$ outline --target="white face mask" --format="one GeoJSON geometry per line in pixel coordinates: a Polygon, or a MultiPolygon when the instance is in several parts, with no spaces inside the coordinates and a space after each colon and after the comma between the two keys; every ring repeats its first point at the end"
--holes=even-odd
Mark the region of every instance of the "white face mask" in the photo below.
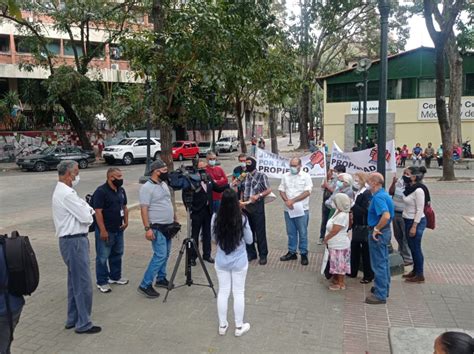
{"type": "Polygon", "coordinates": [[[243,168],[247,167],[246,166],[246,162],[240,162],[239,165],[243,168]]]}
{"type": "Polygon", "coordinates": [[[367,183],[365,183],[365,188],[369,190],[370,190],[370,185],[367,183]]]}
{"type": "Polygon", "coordinates": [[[361,187],[358,181],[356,181],[353,183],[353,187],[357,190],[360,190],[361,188],[361,187]]]}
{"type": "Polygon", "coordinates": [[[216,160],[209,160],[209,165],[211,166],[215,166],[216,164],[216,160]]]}
{"type": "Polygon", "coordinates": [[[76,176],[75,177],[75,178],[72,182],[72,187],[76,187],[80,181],[80,176],[78,175],[76,176]]]}

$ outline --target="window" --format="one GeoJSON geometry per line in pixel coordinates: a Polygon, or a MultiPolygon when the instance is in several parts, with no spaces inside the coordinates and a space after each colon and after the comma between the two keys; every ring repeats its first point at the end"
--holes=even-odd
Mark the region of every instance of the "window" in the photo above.
{"type": "MultiPolygon", "coordinates": [[[[74,56],[74,50],[72,44],[71,46],[71,41],[64,41],[64,55],[67,56],[74,56]]],[[[75,42],[74,45],[77,51],[77,53],[79,57],[83,56],[83,49],[80,43],[79,42],[75,42]]]]}
{"type": "Polygon", "coordinates": [[[6,53],[10,52],[10,40],[9,36],[0,36],[0,52],[6,53]]]}
{"type": "Polygon", "coordinates": [[[417,80],[414,78],[405,78],[407,79],[402,79],[401,98],[404,99],[416,98],[417,96],[417,80]]]}
{"type": "Polygon", "coordinates": [[[401,88],[402,84],[401,80],[395,79],[391,79],[393,80],[388,80],[387,93],[387,98],[390,99],[400,99],[401,97],[401,88]]]}
{"type": "Polygon", "coordinates": [[[0,98],[1,98],[6,94],[9,92],[9,84],[8,79],[0,79],[0,98]]]}
{"type": "Polygon", "coordinates": [[[17,37],[15,38],[16,52],[19,53],[31,53],[34,47],[32,38],[24,37],[17,37]]]}
{"type": "Polygon", "coordinates": [[[474,94],[474,73],[470,73],[472,74],[466,74],[465,81],[465,86],[464,95],[467,96],[473,96],[474,94]]]}
{"type": "Polygon", "coordinates": [[[369,81],[368,84],[368,101],[374,101],[378,100],[380,95],[379,90],[379,82],[377,81],[369,81]]]}
{"type": "Polygon", "coordinates": [[[92,54],[92,52],[96,52],[95,53],[93,57],[103,59],[105,55],[105,49],[103,46],[101,49],[97,50],[101,43],[90,43],[90,49],[91,53],[89,54],[92,54]]]}
{"type": "Polygon", "coordinates": [[[54,55],[59,55],[60,53],[60,40],[52,40],[46,45],[50,53],[54,55]]]}
{"type": "Polygon", "coordinates": [[[418,90],[420,99],[421,98],[428,98],[435,97],[436,83],[437,82],[433,79],[420,79],[418,85],[419,90],[418,90]]]}

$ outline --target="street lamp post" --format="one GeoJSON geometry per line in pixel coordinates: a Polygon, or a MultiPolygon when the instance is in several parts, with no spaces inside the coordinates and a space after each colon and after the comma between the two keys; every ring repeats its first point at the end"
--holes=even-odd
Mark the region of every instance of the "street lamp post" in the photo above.
{"type": "Polygon", "coordinates": [[[356,70],[363,74],[364,101],[363,110],[362,136],[362,149],[365,149],[367,146],[367,110],[368,88],[368,70],[371,66],[371,60],[367,58],[362,58],[358,63],[356,70]]]}
{"type": "Polygon", "coordinates": [[[289,127],[289,141],[288,146],[293,146],[292,139],[292,129],[293,111],[293,107],[289,112],[289,117],[288,121],[289,127]]]}
{"type": "Polygon", "coordinates": [[[358,136],[357,147],[360,148],[361,148],[359,141],[362,135],[361,126],[361,109],[362,91],[364,84],[362,83],[358,83],[357,82],[356,87],[358,94],[358,136]]]}
{"type": "Polygon", "coordinates": [[[381,18],[381,32],[380,67],[380,93],[379,98],[378,121],[378,136],[377,171],[385,177],[385,171],[386,173],[385,164],[386,140],[386,121],[387,99],[387,81],[388,61],[387,57],[388,47],[388,19],[390,12],[390,7],[389,0],[379,0],[378,5],[381,18]]]}

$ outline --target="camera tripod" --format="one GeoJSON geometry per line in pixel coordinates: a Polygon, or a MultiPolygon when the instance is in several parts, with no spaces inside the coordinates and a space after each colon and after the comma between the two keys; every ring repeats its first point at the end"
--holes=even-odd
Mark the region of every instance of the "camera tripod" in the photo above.
{"type": "Polygon", "coordinates": [[[198,246],[195,241],[191,236],[191,220],[190,211],[187,207],[187,237],[184,239],[175,264],[172,275],[170,279],[166,294],[164,298],[163,302],[166,302],[169,293],[172,289],[176,289],[187,285],[188,286],[194,285],[210,287],[213,291],[215,298],[217,295],[213,283],[210,277],[206,267],[203,259],[199,251],[198,246]],[[195,250],[194,251],[207,279],[208,284],[204,284],[194,283],[192,276],[192,267],[190,263],[190,259],[191,255],[190,252],[191,250],[195,250]],[[184,284],[174,287],[174,281],[183,256],[185,254],[185,273],[186,281],[184,284]]]}

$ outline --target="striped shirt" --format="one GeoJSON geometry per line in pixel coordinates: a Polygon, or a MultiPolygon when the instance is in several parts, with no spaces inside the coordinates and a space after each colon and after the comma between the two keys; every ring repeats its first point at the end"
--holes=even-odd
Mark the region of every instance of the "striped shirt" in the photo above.
{"type": "Polygon", "coordinates": [[[248,173],[244,181],[243,200],[248,201],[251,195],[257,195],[259,194],[270,188],[269,187],[268,177],[264,174],[260,172],[256,171],[253,173],[248,173]]]}

